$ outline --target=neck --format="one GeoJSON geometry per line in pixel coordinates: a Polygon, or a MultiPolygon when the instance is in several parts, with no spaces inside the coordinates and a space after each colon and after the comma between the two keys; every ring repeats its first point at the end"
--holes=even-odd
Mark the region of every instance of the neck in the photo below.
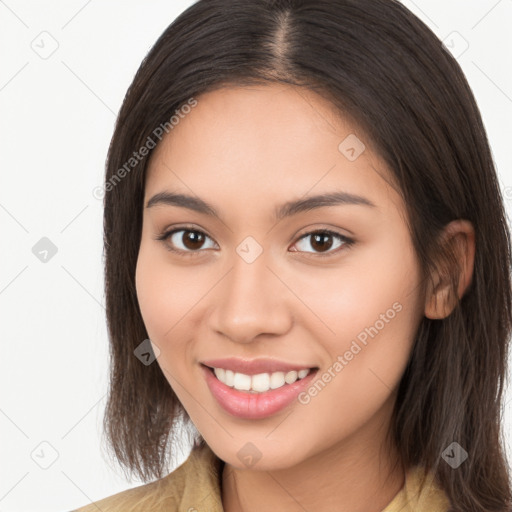
{"type": "Polygon", "coordinates": [[[224,465],[222,473],[222,499],[224,512],[258,512],[270,510],[278,510],[282,512],[297,512],[307,510],[318,512],[380,512],[388,505],[402,488],[405,480],[405,473],[396,449],[387,447],[384,431],[379,436],[379,428],[373,428],[368,424],[356,433],[338,443],[303,460],[296,466],[266,471],[239,469],[228,464],[224,465]]]}

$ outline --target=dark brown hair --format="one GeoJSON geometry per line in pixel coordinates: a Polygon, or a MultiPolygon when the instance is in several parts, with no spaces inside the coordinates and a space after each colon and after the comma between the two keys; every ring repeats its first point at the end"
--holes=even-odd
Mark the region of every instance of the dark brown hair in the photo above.
{"type": "Polygon", "coordinates": [[[157,364],[143,365],[133,352],[148,337],[138,306],[135,284],[135,271],[141,237],[145,174],[151,151],[118,180],[120,170],[129,160],[182,105],[201,94],[228,85],[281,82],[311,89],[331,101],[334,110],[357,124],[392,171],[406,206],[412,241],[426,280],[440,264],[442,252],[437,235],[453,219],[468,219],[477,232],[473,281],[449,317],[441,320],[422,319],[406,370],[400,384],[390,432],[406,468],[419,464],[434,472],[456,511],[505,511],[510,507],[511,491],[500,425],[511,325],[510,235],[494,164],[478,107],[460,66],[430,29],[396,0],[200,0],[187,9],[167,28],[144,59],[126,95],[118,117],[107,160],[104,213],[105,287],[111,355],[111,379],[104,424],[110,448],[121,465],[146,480],[163,476],[168,458],[178,436],[177,423],[181,418],[189,425],[189,418],[157,364]],[[469,458],[455,470],[441,459],[442,452],[455,440],[469,453],[469,458]]]}

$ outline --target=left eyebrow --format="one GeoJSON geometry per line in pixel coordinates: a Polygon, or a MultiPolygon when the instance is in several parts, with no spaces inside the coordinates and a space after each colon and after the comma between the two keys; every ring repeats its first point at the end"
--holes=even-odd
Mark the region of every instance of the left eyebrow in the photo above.
{"type": "MultiPolygon", "coordinates": [[[[356,205],[376,208],[375,204],[365,197],[341,191],[312,196],[302,199],[290,201],[276,207],[274,211],[274,219],[279,220],[307,211],[319,208],[338,205],[356,205]]],[[[210,204],[201,198],[179,193],[164,191],[156,194],[149,199],[146,205],[147,209],[159,204],[176,206],[186,208],[212,217],[221,218],[216,209],[210,204]]]]}
{"type": "Polygon", "coordinates": [[[274,214],[275,219],[278,220],[303,212],[323,207],[341,205],[356,205],[376,208],[375,204],[365,197],[341,191],[312,196],[302,199],[290,201],[276,208],[274,214]]]}

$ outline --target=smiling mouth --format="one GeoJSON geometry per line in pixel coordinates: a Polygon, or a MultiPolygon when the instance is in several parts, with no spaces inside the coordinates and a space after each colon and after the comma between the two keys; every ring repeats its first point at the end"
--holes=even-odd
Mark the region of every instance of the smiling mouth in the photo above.
{"type": "Polygon", "coordinates": [[[308,368],[304,368],[297,370],[269,372],[264,372],[250,375],[218,367],[211,367],[203,364],[218,380],[227,386],[237,390],[251,394],[257,394],[279,389],[285,386],[291,385],[300,380],[317,371],[319,367],[308,368]]]}

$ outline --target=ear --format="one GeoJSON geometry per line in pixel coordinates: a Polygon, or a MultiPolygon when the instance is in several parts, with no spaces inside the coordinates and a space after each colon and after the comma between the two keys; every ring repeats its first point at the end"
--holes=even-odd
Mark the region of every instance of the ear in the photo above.
{"type": "Polygon", "coordinates": [[[444,228],[441,237],[441,244],[444,254],[440,256],[441,264],[434,272],[427,286],[425,304],[425,317],[433,319],[441,319],[447,317],[453,310],[471,283],[473,274],[475,250],[475,232],[472,224],[466,220],[459,219],[451,222],[444,228]],[[449,259],[443,257],[449,251],[453,251],[456,261],[456,266],[448,264],[449,259]],[[452,285],[452,275],[458,283],[457,292],[458,298],[454,296],[452,285]]]}

